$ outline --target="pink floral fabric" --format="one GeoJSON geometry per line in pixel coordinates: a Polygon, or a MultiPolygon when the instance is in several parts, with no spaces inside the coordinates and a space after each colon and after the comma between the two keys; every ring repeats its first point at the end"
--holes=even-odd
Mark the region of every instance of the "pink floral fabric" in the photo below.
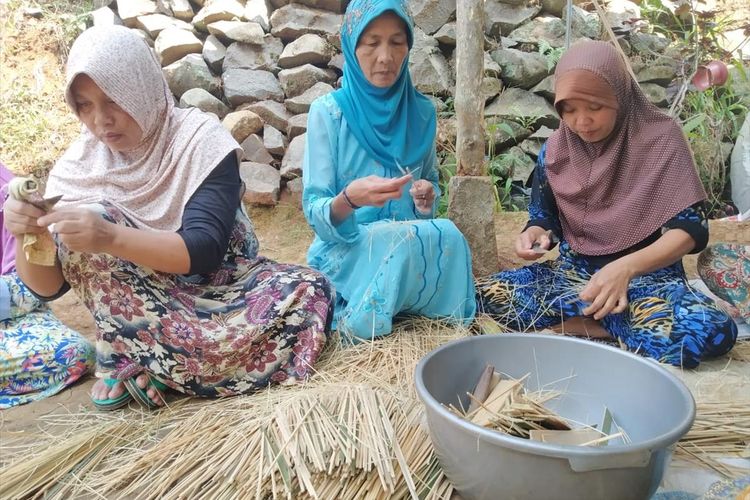
{"type": "MultiPolygon", "coordinates": [[[[242,210],[238,210],[229,248],[222,264],[215,272],[206,275],[182,276],[156,272],[106,254],[84,254],[70,251],[60,243],[59,252],[65,277],[94,316],[97,326],[97,375],[122,379],[145,371],[175,390],[191,395],[211,397],[249,393],[275,382],[291,383],[308,378],[324,346],[330,329],[333,291],[327,279],[321,274],[306,267],[276,263],[257,255],[258,245],[249,220],[242,210]]],[[[107,220],[120,224],[133,225],[114,205],[104,203],[96,206],[107,220]]]]}

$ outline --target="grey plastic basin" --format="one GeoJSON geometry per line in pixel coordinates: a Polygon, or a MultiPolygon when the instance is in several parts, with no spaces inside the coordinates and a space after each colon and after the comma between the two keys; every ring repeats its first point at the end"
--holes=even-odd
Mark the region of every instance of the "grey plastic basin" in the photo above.
{"type": "Polygon", "coordinates": [[[415,379],[417,391],[425,406],[430,436],[445,474],[464,500],[481,499],[648,499],[659,485],[675,444],[691,427],[695,414],[695,405],[691,394],[681,381],[653,361],[602,344],[561,336],[526,334],[502,334],[470,337],[451,342],[429,353],[417,365],[415,379]],[[486,363],[494,364],[496,370],[515,378],[531,374],[524,384],[528,390],[540,388],[562,391],[562,396],[546,405],[566,418],[589,424],[600,424],[606,404],[618,425],[627,432],[632,443],[610,442],[607,446],[591,447],[555,445],[518,438],[478,426],[449,412],[442,404],[469,405],[466,393],[472,391],[486,363]]]}

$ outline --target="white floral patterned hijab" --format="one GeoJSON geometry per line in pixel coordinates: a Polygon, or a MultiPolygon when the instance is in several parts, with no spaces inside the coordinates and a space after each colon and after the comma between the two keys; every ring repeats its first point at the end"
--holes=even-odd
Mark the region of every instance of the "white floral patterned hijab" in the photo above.
{"type": "Polygon", "coordinates": [[[100,89],[134,119],[144,133],[142,141],[134,151],[114,152],[84,127],[81,134],[51,170],[45,193],[46,197],[64,195],[57,207],[108,201],[120,209],[140,228],[174,231],[180,228],[185,205],[213,169],[233,150],[239,155],[240,146],[217,120],[196,109],[175,108],[173,98],[158,63],[146,43],[130,30],[121,26],[90,28],[81,34],[72,46],[66,69],[66,101],[75,114],[76,108],[71,91],[72,82],[80,74],[87,74],[100,89]]]}

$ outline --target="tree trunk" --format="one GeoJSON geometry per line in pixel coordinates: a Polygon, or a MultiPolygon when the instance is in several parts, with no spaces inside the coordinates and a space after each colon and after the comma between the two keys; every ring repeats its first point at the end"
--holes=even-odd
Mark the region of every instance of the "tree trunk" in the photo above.
{"type": "Polygon", "coordinates": [[[463,176],[477,176],[486,175],[484,167],[484,101],[481,91],[484,68],[484,13],[482,0],[457,0],[456,45],[457,61],[456,74],[455,106],[457,121],[457,142],[456,149],[458,166],[457,174],[463,176]]]}
{"type": "Polygon", "coordinates": [[[450,180],[449,193],[448,215],[465,236],[471,249],[474,276],[480,276],[496,272],[498,267],[497,248],[494,224],[495,192],[492,180],[486,176],[484,164],[484,101],[481,91],[484,69],[484,19],[483,0],[457,0],[456,46],[457,56],[455,106],[457,121],[457,175],[450,180]]]}

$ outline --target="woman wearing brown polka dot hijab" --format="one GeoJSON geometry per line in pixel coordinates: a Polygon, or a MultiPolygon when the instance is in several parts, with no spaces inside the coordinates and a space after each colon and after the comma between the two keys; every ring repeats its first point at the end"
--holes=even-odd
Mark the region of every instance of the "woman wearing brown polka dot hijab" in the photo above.
{"type": "Polygon", "coordinates": [[[708,226],[704,206],[705,194],[697,174],[691,153],[678,123],[651,104],[630,76],[619,53],[609,43],[588,41],[572,46],[561,59],[555,73],[555,105],[562,119],[561,127],[548,139],[538,158],[527,225],[515,241],[516,254],[527,260],[537,260],[559,240],[560,257],[477,280],[478,307],[509,328],[525,331],[547,328],[573,317],[585,316],[599,321],[608,334],[632,350],[674,365],[694,368],[703,359],[724,354],[734,346],[738,330],[734,322],[705,296],[689,287],[681,261],[684,254],[701,252],[708,240],[708,226]]]}

